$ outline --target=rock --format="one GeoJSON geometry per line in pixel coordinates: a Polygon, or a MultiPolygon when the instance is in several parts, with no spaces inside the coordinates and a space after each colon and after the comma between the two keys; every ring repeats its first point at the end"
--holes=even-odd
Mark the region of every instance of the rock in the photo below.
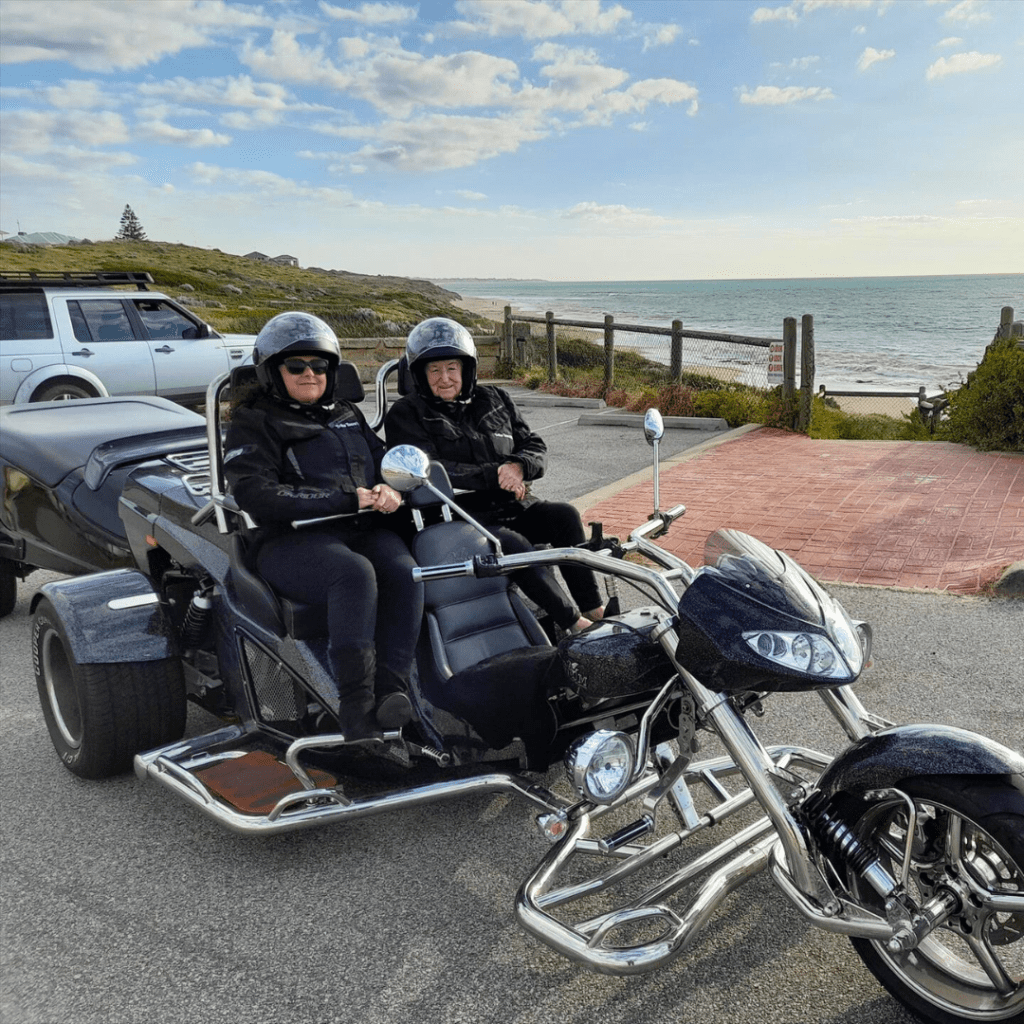
{"type": "Polygon", "coordinates": [[[1018,561],[1009,566],[992,586],[992,591],[995,596],[1024,598],[1024,561],[1018,561]]]}

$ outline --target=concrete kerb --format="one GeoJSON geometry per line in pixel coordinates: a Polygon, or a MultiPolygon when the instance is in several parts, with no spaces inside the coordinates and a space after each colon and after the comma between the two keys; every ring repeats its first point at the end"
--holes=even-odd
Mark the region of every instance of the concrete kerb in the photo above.
{"type": "MultiPolygon", "coordinates": [[[[569,502],[582,514],[589,508],[616,495],[620,492],[637,485],[649,482],[653,479],[653,463],[649,467],[590,492],[569,502]]],[[[721,435],[707,440],[674,456],[660,460],[660,469],[665,469],[697,457],[722,444],[736,439],[748,433],[762,428],[760,424],[749,424],[736,428],[726,429],[721,435]]],[[[637,414],[633,414],[636,418],[633,422],[642,423],[642,417],[637,414]]]]}
{"type": "MultiPolygon", "coordinates": [[[[644,418],[642,414],[625,412],[614,410],[609,410],[597,413],[583,413],[577,423],[582,426],[642,426],[644,418]]],[[[688,429],[726,431],[730,429],[726,420],[720,418],[706,417],[663,416],[663,422],[666,429],[688,429]]]]}

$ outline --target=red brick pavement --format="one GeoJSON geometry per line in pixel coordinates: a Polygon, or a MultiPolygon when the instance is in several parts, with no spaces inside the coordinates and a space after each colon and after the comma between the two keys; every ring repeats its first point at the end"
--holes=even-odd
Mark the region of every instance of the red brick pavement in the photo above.
{"type": "MultiPolygon", "coordinates": [[[[982,453],[953,443],[826,441],[771,429],[757,429],[683,461],[662,467],[659,504],[664,510],[681,501],[688,511],[659,543],[694,565],[702,564],[705,537],[720,527],[738,528],[791,555],[814,576],[825,581],[894,586],[974,594],[995,580],[1010,563],[1024,559],[1024,454],[982,453]]],[[[586,510],[583,521],[602,520],[606,534],[623,536],[648,516],[653,503],[652,483],[636,485],[586,510]]]]}

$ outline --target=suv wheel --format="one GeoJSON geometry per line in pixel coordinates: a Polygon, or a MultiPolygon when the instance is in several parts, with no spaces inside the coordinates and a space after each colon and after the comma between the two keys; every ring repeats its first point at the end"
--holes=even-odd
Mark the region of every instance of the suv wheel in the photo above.
{"type": "Polygon", "coordinates": [[[64,401],[97,397],[96,393],[86,386],[71,379],[59,379],[48,384],[37,390],[32,397],[31,402],[52,401],[64,401]]]}

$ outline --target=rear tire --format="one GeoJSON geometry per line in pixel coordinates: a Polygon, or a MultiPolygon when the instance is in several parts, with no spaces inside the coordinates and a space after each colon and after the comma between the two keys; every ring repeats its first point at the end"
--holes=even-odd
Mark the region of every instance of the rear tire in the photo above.
{"type": "Polygon", "coordinates": [[[48,384],[35,392],[32,397],[31,402],[74,400],[97,397],[95,391],[71,379],[59,379],[48,384]]]}
{"type": "Polygon", "coordinates": [[[180,664],[176,659],[106,664],[79,664],[75,659],[64,628],[52,604],[46,599],[39,602],[33,621],[33,657],[37,686],[44,717],[54,748],[67,769],[81,778],[99,779],[128,771],[136,753],[170,743],[184,735],[186,712],[186,695],[180,664]]]}
{"type": "MultiPolygon", "coordinates": [[[[900,786],[915,802],[918,825],[908,884],[910,895],[922,903],[946,886],[965,895],[959,911],[909,952],[891,953],[884,942],[857,938],[850,941],[873,974],[894,997],[931,1024],[1024,1023],[1024,790],[1004,777],[977,775],[943,775],[910,780],[900,786]],[[1001,898],[1006,911],[993,910],[994,898],[1001,898]]],[[[870,842],[894,877],[899,877],[907,826],[907,808],[902,800],[869,804],[853,828],[859,837],[870,842]]],[[[850,878],[851,888],[864,904],[886,916],[880,897],[858,877],[850,878]]],[[[853,822],[852,803],[847,803],[844,818],[853,822]]]]}
{"type": "Polygon", "coordinates": [[[13,610],[17,601],[17,584],[18,580],[14,572],[14,563],[7,559],[0,558],[0,618],[8,616],[13,610]]]}

